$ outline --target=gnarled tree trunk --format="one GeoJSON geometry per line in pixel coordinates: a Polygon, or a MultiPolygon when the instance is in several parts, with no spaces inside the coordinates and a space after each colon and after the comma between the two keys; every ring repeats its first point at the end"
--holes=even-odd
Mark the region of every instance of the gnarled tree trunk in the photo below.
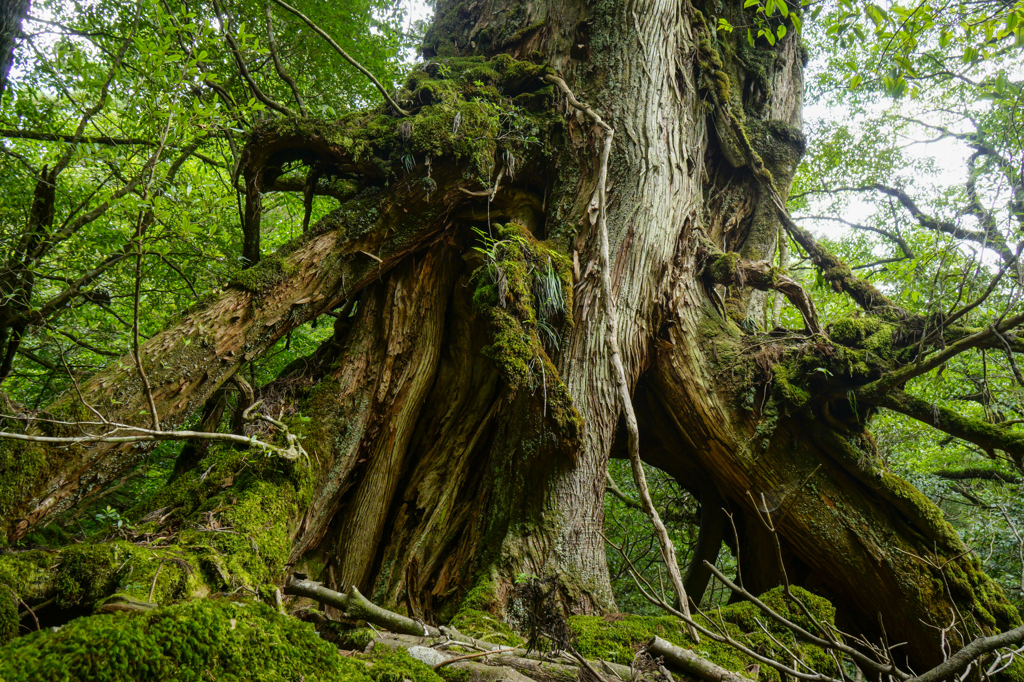
{"type": "MultiPolygon", "coordinates": [[[[834,601],[847,627],[875,636],[881,622],[917,668],[936,663],[951,608],[961,613],[960,638],[1009,626],[1018,616],[928,500],[873,461],[869,434],[834,391],[802,402],[781,390],[759,350],[767,296],[716,270],[733,256],[708,264],[707,244],[751,261],[771,259],[783,232],[758,163],[784,195],[801,154],[802,63],[798,36],[751,49],[738,35],[714,32],[716,14],[742,25],[740,2],[699,10],[683,0],[548,2],[442,0],[424,48],[431,63],[412,75],[399,99],[414,115],[356,114],[339,122],[279,121],[253,133],[244,164],[252,230],[258,230],[259,193],[271,190],[284,162],[302,159],[326,175],[358,179],[363,189],[280,253],[264,256],[222,294],[147,343],[141,352],[164,425],[182,425],[244,365],[298,325],[341,307],[333,337],[315,354],[256,392],[301,435],[310,458],[285,478],[233,469],[217,453],[189,466],[139,515],[162,529],[194,524],[281,486],[287,505],[269,510],[264,551],[232,563],[221,555],[250,552],[178,537],[179,547],[227,581],[280,581],[291,566],[342,590],[354,585],[374,600],[434,623],[450,617],[472,587],[482,587],[485,605],[515,620],[512,586],[519,573],[554,577],[567,612],[596,613],[614,608],[601,533],[606,461],[613,452],[620,414],[604,332],[606,304],[616,305],[623,360],[640,417],[642,456],[696,492],[710,484],[737,515],[743,582],[757,592],[780,582],[779,554],[790,581],[809,585],[834,601]],[[596,181],[602,131],[565,102],[545,76],[556,74],[615,128],[607,203],[614,301],[602,301],[599,282],[596,181]],[[779,530],[781,550],[762,525],[767,519],[779,530]]],[[[0,466],[4,475],[3,528],[13,543],[136,466],[145,451],[136,446],[7,444],[0,466]]],[[[82,385],[83,399],[114,422],[145,423],[146,399],[130,362],[122,361],[82,385]]],[[[88,416],[77,395],[67,395],[45,413],[64,422],[88,416]]],[[[247,234],[247,259],[257,261],[258,234],[247,234]]],[[[37,582],[33,599],[58,588],[37,582]]],[[[47,433],[67,433],[71,427],[50,423],[47,433]]]]}

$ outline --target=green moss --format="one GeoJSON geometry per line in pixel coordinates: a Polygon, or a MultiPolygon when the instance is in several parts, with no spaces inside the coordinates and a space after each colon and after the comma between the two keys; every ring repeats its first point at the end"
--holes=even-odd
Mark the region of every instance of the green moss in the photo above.
{"type": "MultiPolygon", "coordinates": [[[[36,444],[5,439],[0,441],[0,547],[6,546],[9,526],[19,520],[16,505],[19,500],[30,499],[39,488],[40,480],[49,468],[49,450],[36,444]]],[[[24,432],[24,423],[11,420],[2,420],[4,430],[18,433],[24,432]]]]}
{"type": "Polygon", "coordinates": [[[167,603],[201,594],[205,591],[198,573],[200,562],[196,556],[182,548],[149,548],[122,541],[78,543],[55,552],[39,550],[0,556],[0,590],[7,590],[31,605],[53,599],[56,607],[61,609],[78,608],[92,609],[114,595],[131,601],[167,603]]]}
{"type": "Polygon", "coordinates": [[[442,678],[429,666],[411,657],[406,649],[402,648],[393,649],[382,646],[375,646],[372,654],[371,665],[368,672],[374,682],[442,682],[442,678]]]}
{"type": "Polygon", "coordinates": [[[19,603],[11,590],[0,590],[0,645],[16,637],[19,633],[20,628],[19,609],[19,603]]]}
{"type": "Polygon", "coordinates": [[[708,264],[706,268],[714,282],[721,283],[731,283],[736,281],[737,270],[740,260],[740,254],[736,253],[723,253],[708,264]]]}
{"type": "Polygon", "coordinates": [[[747,116],[746,130],[749,142],[763,162],[766,168],[773,176],[782,188],[788,187],[799,163],[806,150],[806,139],[801,130],[782,121],[772,120],[762,120],[747,116]]]}
{"type": "MultiPolygon", "coordinates": [[[[606,617],[576,616],[569,618],[569,626],[577,636],[576,649],[589,658],[600,658],[628,665],[639,649],[655,635],[681,647],[691,648],[700,655],[730,670],[740,672],[755,661],[742,655],[733,648],[702,637],[700,645],[694,645],[683,623],[676,618],[665,616],[648,617],[631,615],[606,617]]],[[[792,643],[792,636],[785,629],[771,621],[750,603],[737,603],[696,618],[705,626],[712,630],[723,628],[756,652],[780,660],[786,660],[787,654],[760,630],[762,625],[782,642],[792,643]]],[[[762,601],[781,614],[813,631],[813,625],[783,593],[782,588],[776,588],[761,597],[762,601]]],[[[793,588],[794,594],[805,603],[819,622],[834,623],[834,610],[828,602],[799,588],[793,588]]],[[[803,644],[792,644],[791,648],[806,661],[815,664],[820,672],[833,674],[835,666],[827,654],[816,647],[803,644]]],[[[779,681],[779,672],[762,667],[760,680],[779,681]]]]}
{"type": "Polygon", "coordinates": [[[279,254],[271,254],[264,257],[254,266],[236,273],[228,285],[232,287],[258,294],[263,294],[286,277],[289,273],[289,266],[279,254]]]}
{"type": "Polygon", "coordinates": [[[0,678],[12,682],[26,681],[39,682],[66,680],[125,681],[164,680],[200,681],[285,680],[371,682],[364,663],[340,656],[333,646],[319,638],[311,626],[281,614],[266,605],[212,600],[202,600],[140,614],[117,614],[78,619],[55,632],[44,630],[18,639],[0,649],[0,678]]]}
{"type": "MultiPolygon", "coordinates": [[[[426,63],[411,72],[395,99],[412,114],[407,117],[396,117],[382,111],[349,113],[336,120],[293,118],[265,123],[253,131],[246,153],[258,156],[269,146],[283,149],[265,163],[264,183],[274,181],[276,170],[295,160],[309,161],[294,149],[314,149],[328,164],[332,157],[369,166],[380,175],[402,177],[428,159],[446,157],[471,162],[472,175],[489,186],[499,158],[508,155],[520,157],[537,154],[542,147],[528,143],[543,136],[557,117],[536,111],[551,100],[531,96],[529,110],[521,109],[512,99],[550,87],[540,78],[549,70],[545,67],[500,55],[489,62],[479,57],[453,57],[426,63]]],[[[444,23],[443,15],[434,24],[444,23]]]]}
{"type": "Polygon", "coordinates": [[[829,327],[828,332],[831,339],[837,343],[854,348],[861,348],[873,352],[880,358],[888,358],[892,356],[895,331],[895,327],[874,316],[861,316],[845,318],[835,322],[829,327]]]}
{"type": "Polygon", "coordinates": [[[495,613],[498,607],[496,593],[496,587],[493,579],[486,577],[482,577],[476,584],[466,595],[460,608],[465,609],[490,612],[495,613]]]}
{"type": "Polygon", "coordinates": [[[482,349],[483,354],[492,360],[507,383],[515,390],[540,391],[545,410],[568,438],[576,438],[582,427],[582,419],[546,350],[541,333],[550,347],[557,347],[564,330],[572,326],[572,271],[570,258],[550,244],[537,241],[525,227],[514,223],[491,226],[497,237],[483,239],[484,243],[480,248],[486,262],[474,275],[473,301],[476,308],[490,323],[493,341],[482,349]]]}
{"type": "Polygon", "coordinates": [[[463,634],[504,646],[520,646],[525,642],[522,638],[515,634],[509,626],[498,617],[485,611],[462,608],[449,624],[463,634]]]}
{"type": "Polygon", "coordinates": [[[447,682],[469,682],[472,678],[472,674],[469,669],[463,668],[456,668],[450,665],[441,668],[437,671],[440,677],[447,682]]]}

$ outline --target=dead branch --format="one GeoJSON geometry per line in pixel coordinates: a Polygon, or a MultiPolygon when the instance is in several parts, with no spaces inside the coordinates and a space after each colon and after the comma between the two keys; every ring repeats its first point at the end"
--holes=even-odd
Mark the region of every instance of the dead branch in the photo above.
{"type": "Polygon", "coordinates": [[[912,678],[907,682],[939,682],[953,677],[967,669],[972,663],[985,654],[1004,647],[1010,646],[1024,642],[1024,625],[1014,629],[993,636],[977,638],[950,657],[944,662],[919,676],[912,678]]]}
{"type": "Polygon", "coordinates": [[[721,667],[699,656],[692,651],[674,645],[655,635],[645,646],[647,652],[656,658],[660,657],[689,675],[697,677],[708,682],[753,682],[748,678],[721,667]]]}
{"type": "Polygon", "coordinates": [[[363,596],[354,585],[347,593],[338,592],[324,587],[321,583],[309,580],[299,574],[292,574],[288,579],[283,591],[285,595],[299,596],[311,599],[338,609],[348,617],[362,619],[398,633],[419,636],[440,637],[441,633],[438,629],[385,609],[374,604],[363,596]]]}
{"type": "MultiPolygon", "coordinates": [[[[110,421],[88,422],[49,422],[67,426],[74,426],[79,428],[100,426],[106,429],[101,433],[67,437],[35,435],[0,431],[0,439],[6,439],[54,445],[79,445],[99,443],[116,444],[173,441],[196,439],[202,439],[229,442],[241,445],[258,447],[266,451],[275,453],[285,459],[294,460],[307,456],[297,437],[289,432],[286,425],[279,421],[261,414],[252,414],[252,411],[261,403],[257,402],[246,410],[244,417],[247,421],[267,421],[283,431],[286,436],[287,446],[283,448],[251,437],[234,434],[185,430],[165,431],[145,428],[110,421]]],[[[11,415],[0,415],[3,419],[17,419],[11,415]]]]}
{"type": "Polygon", "coordinates": [[[478,658],[501,653],[506,653],[515,651],[515,647],[510,647],[510,648],[491,651],[478,652],[470,654],[454,657],[433,665],[433,669],[435,670],[458,661],[478,658]]]}

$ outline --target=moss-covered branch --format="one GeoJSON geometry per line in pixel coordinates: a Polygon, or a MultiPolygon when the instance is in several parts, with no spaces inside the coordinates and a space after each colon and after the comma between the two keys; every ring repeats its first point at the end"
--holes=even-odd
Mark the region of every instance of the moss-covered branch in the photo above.
{"type": "Polygon", "coordinates": [[[737,253],[725,253],[705,239],[704,246],[707,257],[703,272],[713,283],[728,286],[748,286],[762,291],[775,290],[783,294],[801,313],[807,330],[813,334],[821,333],[821,328],[813,301],[800,284],[791,278],[781,268],[773,267],[768,261],[753,261],[744,259],[737,253]]]}
{"type": "MultiPolygon", "coordinates": [[[[869,400],[871,396],[880,394],[911,379],[924,374],[939,367],[955,356],[968,350],[999,342],[999,337],[1005,332],[1024,324],[1024,313],[1007,317],[998,323],[971,334],[949,344],[939,351],[919,361],[906,365],[886,374],[873,383],[865,386],[858,391],[859,396],[869,400]]],[[[995,347],[1001,348],[1001,344],[995,347]]]]}
{"type": "Polygon", "coordinates": [[[859,399],[866,403],[893,410],[934,427],[948,434],[972,443],[989,452],[1000,450],[1008,454],[1018,468],[1024,470],[1024,433],[980,420],[964,416],[953,410],[931,403],[902,391],[893,389],[885,393],[858,393],[859,399]]]}

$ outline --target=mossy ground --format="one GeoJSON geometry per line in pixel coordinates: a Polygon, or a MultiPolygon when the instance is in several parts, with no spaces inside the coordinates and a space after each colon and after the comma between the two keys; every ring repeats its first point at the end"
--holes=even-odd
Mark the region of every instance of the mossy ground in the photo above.
{"type": "MultiPolygon", "coordinates": [[[[700,645],[695,645],[682,622],[671,616],[627,616],[577,616],[569,618],[569,626],[576,635],[576,647],[584,656],[628,665],[642,646],[656,635],[683,648],[691,649],[699,655],[727,669],[739,672],[756,661],[730,647],[702,636],[700,645]]],[[[723,628],[748,647],[760,654],[779,660],[789,660],[788,655],[762,630],[762,626],[802,658],[808,666],[824,674],[835,675],[835,664],[827,654],[817,647],[795,642],[792,633],[770,620],[751,603],[737,603],[696,617],[709,630],[717,631],[723,628]]],[[[762,601],[785,617],[814,631],[811,623],[783,593],[782,588],[775,588],[762,596],[762,601]]],[[[792,589],[820,622],[834,623],[834,609],[827,601],[798,588],[792,589]]],[[[759,680],[779,681],[779,672],[762,666],[759,680]]]]}
{"type": "MultiPolygon", "coordinates": [[[[379,674],[375,678],[365,663],[341,656],[335,647],[319,638],[312,627],[260,603],[244,603],[207,599],[139,614],[118,613],[74,620],[56,632],[45,630],[19,638],[0,649],[0,678],[8,682],[56,682],[70,679],[108,682],[157,680],[206,681],[289,681],[402,682],[379,674]]],[[[415,682],[434,682],[425,678],[415,682]]]]}
{"type": "MultiPolygon", "coordinates": [[[[311,485],[311,475],[302,462],[286,462],[261,452],[214,445],[196,467],[184,473],[126,515],[139,525],[123,529],[112,538],[106,530],[83,542],[53,549],[18,552],[0,555],[0,589],[33,606],[52,600],[51,610],[78,610],[87,614],[113,596],[130,601],[165,605],[201,597],[212,592],[279,584],[291,546],[291,524],[305,504],[311,485]],[[153,509],[162,510],[162,525],[137,517],[153,509]]],[[[18,623],[11,625],[4,600],[0,600],[0,636],[4,642],[18,632],[18,623]]]]}
{"type": "Polygon", "coordinates": [[[524,644],[524,640],[512,631],[508,624],[496,616],[485,611],[462,608],[452,620],[450,625],[463,634],[503,646],[520,646],[524,644]]]}
{"type": "Polygon", "coordinates": [[[367,672],[374,682],[443,682],[443,678],[429,666],[417,660],[413,659],[405,649],[399,648],[393,649],[381,646],[375,646],[370,659],[370,666],[367,672]]]}

